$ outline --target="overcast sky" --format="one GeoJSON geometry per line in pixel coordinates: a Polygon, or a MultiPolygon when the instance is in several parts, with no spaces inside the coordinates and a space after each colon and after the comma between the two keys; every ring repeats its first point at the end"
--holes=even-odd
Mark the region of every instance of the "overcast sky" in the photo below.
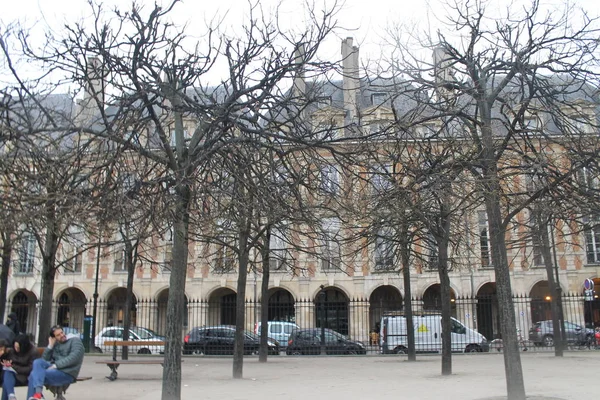
{"type": "MultiPolygon", "coordinates": [[[[337,4],[343,4],[337,18],[338,24],[344,29],[339,29],[334,36],[329,39],[320,55],[323,59],[338,60],[340,56],[340,39],[351,35],[360,47],[361,60],[377,58],[385,29],[393,24],[419,24],[420,31],[435,33],[437,20],[444,15],[443,0],[339,0],[337,4]]],[[[25,20],[27,27],[34,23],[43,24],[48,23],[56,27],[62,22],[79,20],[89,14],[88,0],[5,0],[0,15],[1,26],[16,20],[25,20]]],[[[200,34],[199,28],[206,26],[204,21],[210,19],[216,15],[225,16],[223,28],[239,26],[248,14],[248,0],[184,0],[177,4],[172,15],[175,22],[181,25],[188,23],[186,34],[191,35],[200,34]]],[[[260,5],[267,11],[279,3],[283,3],[282,26],[293,25],[304,20],[300,0],[260,0],[260,5]]],[[[550,10],[558,8],[566,2],[585,8],[592,16],[600,15],[600,0],[541,0],[550,10]]],[[[487,0],[489,8],[498,7],[505,10],[511,3],[530,4],[530,0],[487,0]]],[[[118,5],[122,8],[131,3],[127,0],[103,0],[105,6],[118,5]]],[[[154,3],[165,4],[169,0],[137,0],[151,9],[154,3]]],[[[334,4],[334,0],[308,0],[314,2],[317,8],[334,4]]],[[[519,7],[513,4],[510,9],[519,7]]]]}

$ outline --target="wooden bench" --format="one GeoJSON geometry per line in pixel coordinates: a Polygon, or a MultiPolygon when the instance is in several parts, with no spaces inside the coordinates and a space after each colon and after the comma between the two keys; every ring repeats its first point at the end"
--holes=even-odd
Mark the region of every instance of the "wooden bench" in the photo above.
{"type": "MultiPolygon", "coordinates": [[[[53,393],[55,400],[67,400],[64,396],[66,392],[70,385],[71,384],[65,384],[67,385],[55,386],[45,385],[46,389],[53,393]]],[[[84,381],[90,380],[93,378],[90,376],[78,376],[74,383],[84,381]]],[[[41,357],[46,347],[38,347],[37,350],[40,357],[41,357]]]]}
{"type": "Polygon", "coordinates": [[[164,362],[163,358],[159,359],[135,360],[117,360],[117,347],[126,346],[164,346],[164,341],[105,341],[104,345],[113,347],[113,355],[112,360],[96,361],[97,364],[104,364],[108,366],[111,372],[106,378],[112,381],[116,380],[118,376],[117,368],[122,364],[127,365],[159,365],[163,366],[164,362]]]}

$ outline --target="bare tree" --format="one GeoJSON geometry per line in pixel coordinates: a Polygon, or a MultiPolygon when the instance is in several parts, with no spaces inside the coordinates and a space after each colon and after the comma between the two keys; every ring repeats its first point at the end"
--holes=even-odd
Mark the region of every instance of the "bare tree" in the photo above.
{"type": "MultiPolygon", "coordinates": [[[[582,130],[573,135],[565,129],[534,128],[527,123],[543,109],[551,113],[554,120],[573,121],[573,93],[588,90],[578,82],[585,82],[596,89],[598,80],[594,70],[597,66],[597,22],[572,8],[555,17],[541,9],[539,2],[534,1],[519,13],[514,9],[506,10],[505,16],[492,19],[482,3],[450,4],[447,19],[448,34],[441,33],[418,43],[435,54],[435,62],[419,60],[418,53],[410,51],[410,44],[394,41],[398,56],[394,63],[394,70],[399,72],[423,93],[436,93],[438,96],[422,96],[421,102],[434,110],[437,117],[455,121],[463,127],[463,136],[474,149],[474,155],[465,166],[472,172],[485,204],[491,236],[491,254],[495,270],[503,341],[506,349],[504,353],[508,398],[518,400],[526,399],[520,357],[517,346],[516,328],[506,244],[506,234],[512,219],[534,200],[544,193],[539,191],[534,195],[515,203],[515,193],[509,193],[505,184],[518,170],[505,161],[523,158],[523,151],[534,137],[557,144],[558,133],[564,146],[566,137],[576,140],[582,130]]],[[[553,180],[552,186],[557,186],[564,178],[553,180]]]]}

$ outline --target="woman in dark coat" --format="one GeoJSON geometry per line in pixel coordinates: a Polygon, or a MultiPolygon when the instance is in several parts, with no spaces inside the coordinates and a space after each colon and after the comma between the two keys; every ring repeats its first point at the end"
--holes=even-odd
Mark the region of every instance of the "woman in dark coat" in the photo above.
{"type": "Polygon", "coordinates": [[[39,357],[37,347],[33,346],[26,334],[18,334],[15,338],[13,349],[9,350],[8,355],[8,360],[2,361],[3,367],[2,400],[15,400],[14,390],[15,386],[27,386],[28,382],[28,377],[32,369],[33,361],[39,357]]]}

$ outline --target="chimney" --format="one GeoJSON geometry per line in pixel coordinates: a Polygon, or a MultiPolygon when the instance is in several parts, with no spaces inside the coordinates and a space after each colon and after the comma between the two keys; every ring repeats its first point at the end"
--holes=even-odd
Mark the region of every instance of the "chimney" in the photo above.
{"type": "Polygon", "coordinates": [[[448,53],[445,48],[441,47],[437,47],[433,49],[434,72],[437,87],[443,87],[448,89],[452,89],[452,84],[455,80],[453,76],[452,67],[452,61],[451,57],[448,53]]]}
{"type": "Polygon", "coordinates": [[[84,97],[78,101],[78,123],[92,125],[94,117],[98,116],[98,110],[100,107],[104,107],[105,97],[104,99],[105,93],[104,70],[101,61],[98,57],[91,57],[87,59],[86,71],[86,75],[84,78],[85,85],[84,90],[84,97]]]}
{"type": "Polygon", "coordinates": [[[293,96],[297,98],[303,97],[306,92],[306,85],[304,73],[305,69],[304,67],[305,57],[305,44],[301,43],[296,50],[294,56],[294,61],[296,68],[296,76],[294,77],[294,81],[293,96]]]}
{"type": "Polygon", "coordinates": [[[342,40],[341,53],[342,57],[343,75],[343,90],[344,108],[346,112],[346,125],[355,121],[358,114],[358,106],[357,97],[360,84],[359,77],[359,49],[357,46],[353,46],[353,40],[352,36],[342,40]]]}

